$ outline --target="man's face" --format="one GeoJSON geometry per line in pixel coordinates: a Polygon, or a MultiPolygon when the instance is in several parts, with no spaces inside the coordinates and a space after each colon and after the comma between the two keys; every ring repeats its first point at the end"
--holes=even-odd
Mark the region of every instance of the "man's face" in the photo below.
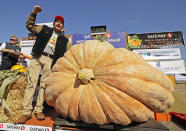
{"type": "Polygon", "coordinates": [[[15,45],[16,45],[18,41],[16,37],[11,37],[10,40],[10,44],[15,45]]]}
{"type": "Polygon", "coordinates": [[[61,31],[64,27],[62,21],[60,20],[56,20],[53,25],[55,31],[57,32],[61,32],[61,31]]]}

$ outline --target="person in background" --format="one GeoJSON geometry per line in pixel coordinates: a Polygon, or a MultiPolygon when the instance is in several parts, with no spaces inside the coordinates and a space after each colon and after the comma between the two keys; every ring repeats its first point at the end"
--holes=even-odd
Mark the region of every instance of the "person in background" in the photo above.
{"type": "Polygon", "coordinates": [[[37,119],[40,120],[44,120],[45,116],[43,112],[43,108],[45,87],[45,82],[46,78],[49,74],[51,71],[51,69],[56,62],[58,58],[62,57],[66,51],[67,50],[72,46],[71,42],[64,36],[62,31],[64,28],[64,18],[61,16],[56,16],[54,20],[53,27],[54,28],[51,28],[45,25],[37,25],[35,24],[37,13],[41,12],[42,8],[41,7],[36,5],[28,18],[26,22],[26,26],[29,31],[36,35],[36,41],[32,49],[32,59],[28,68],[28,83],[25,92],[23,102],[23,110],[22,115],[18,120],[16,123],[21,124],[25,123],[31,116],[34,113],[37,119]],[[38,80],[41,71],[42,69],[42,74],[40,80],[40,84],[39,91],[35,107],[32,106],[33,98],[38,80]]]}
{"type": "Polygon", "coordinates": [[[7,70],[11,68],[12,66],[16,65],[17,61],[18,61],[19,57],[21,54],[21,48],[17,45],[18,43],[18,37],[14,35],[13,34],[10,38],[10,42],[8,43],[4,43],[0,46],[0,50],[2,53],[2,59],[1,63],[0,70],[7,70]]]}

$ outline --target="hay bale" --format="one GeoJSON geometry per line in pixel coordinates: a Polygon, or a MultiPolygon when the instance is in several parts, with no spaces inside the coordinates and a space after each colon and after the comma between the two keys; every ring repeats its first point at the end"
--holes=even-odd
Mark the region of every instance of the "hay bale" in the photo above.
{"type": "Polygon", "coordinates": [[[0,106],[0,122],[13,123],[15,123],[18,117],[19,118],[21,115],[23,106],[22,106],[25,89],[27,84],[27,80],[26,75],[20,75],[20,77],[19,77],[6,87],[6,90],[3,98],[5,99],[6,103],[14,114],[14,115],[10,113],[7,109],[2,106],[0,106]]]}

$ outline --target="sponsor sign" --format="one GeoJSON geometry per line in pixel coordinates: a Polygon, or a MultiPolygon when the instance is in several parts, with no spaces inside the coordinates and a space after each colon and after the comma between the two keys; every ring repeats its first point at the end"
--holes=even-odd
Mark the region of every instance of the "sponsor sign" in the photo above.
{"type": "Polygon", "coordinates": [[[176,74],[175,76],[175,80],[178,81],[182,81],[186,82],[186,75],[176,74]]]}
{"type": "Polygon", "coordinates": [[[186,74],[185,66],[184,64],[184,60],[172,60],[168,61],[145,61],[154,67],[157,68],[162,71],[166,73],[167,74],[186,74]]]}
{"type": "MultiPolygon", "coordinates": [[[[116,48],[126,48],[126,45],[125,32],[112,32],[114,33],[109,33],[106,35],[107,39],[106,41],[110,43],[116,48]]],[[[73,44],[78,44],[83,43],[88,40],[92,40],[91,35],[89,34],[74,34],[72,35],[73,39],[72,44],[75,45],[73,44]]]]}
{"type": "MultiPolygon", "coordinates": [[[[33,46],[34,45],[36,40],[24,40],[20,42],[21,50],[21,52],[27,55],[31,56],[31,53],[33,46]]],[[[30,60],[29,59],[25,59],[25,60],[29,66],[30,63],[30,60]]]]}
{"type": "Polygon", "coordinates": [[[156,60],[167,59],[171,59],[169,60],[174,59],[181,59],[181,55],[180,50],[179,48],[173,48],[169,49],[134,49],[133,52],[134,52],[141,55],[144,59],[149,60],[156,60]]]}
{"type": "Polygon", "coordinates": [[[22,47],[29,46],[33,46],[34,45],[36,40],[24,40],[20,42],[20,46],[22,47]]]}
{"type": "Polygon", "coordinates": [[[183,33],[180,31],[176,31],[178,32],[168,32],[152,33],[136,34],[129,34],[127,35],[127,39],[128,43],[127,48],[133,49],[138,48],[146,49],[153,48],[171,47],[180,47],[184,46],[184,44],[183,33]]]}
{"type": "Polygon", "coordinates": [[[48,22],[44,23],[37,23],[37,25],[45,25],[49,27],[53,28],[53,23],[55,22],[48,22]]]}
{"type": "Polygon", "coordinates": [[[15,131],[52,131],[52,128],[50,127],[34,126],[32,125],[17,125],[5,123],[0,123],[0,130],[15,131]]]}

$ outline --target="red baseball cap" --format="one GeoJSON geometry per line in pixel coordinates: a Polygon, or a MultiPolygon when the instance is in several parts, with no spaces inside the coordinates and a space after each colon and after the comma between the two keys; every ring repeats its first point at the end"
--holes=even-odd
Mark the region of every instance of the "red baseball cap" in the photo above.
{"type": "Polygon", "coordinates": [[[63,25],[64,23],[64,18],[61,16],[56,16],[54,21],[58,20],[62,21],[63,25]]]}

